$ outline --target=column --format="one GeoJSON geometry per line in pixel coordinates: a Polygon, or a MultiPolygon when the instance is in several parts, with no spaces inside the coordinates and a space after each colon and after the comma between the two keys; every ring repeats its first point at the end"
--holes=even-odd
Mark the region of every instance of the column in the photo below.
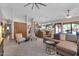
{"type": "Polygon", "coordinates": [[[61,23],[61,33],[63,33],[63,23],[61,23]]]}

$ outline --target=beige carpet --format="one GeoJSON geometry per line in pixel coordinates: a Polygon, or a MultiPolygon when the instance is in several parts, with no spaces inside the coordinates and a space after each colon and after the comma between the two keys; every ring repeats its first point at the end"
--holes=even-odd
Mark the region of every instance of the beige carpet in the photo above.
{"type": "MultiPolygon", "coordinates": [[[[30,41],[23,43],[22,43],[18,45],[14,40],[10,40],[5,43],[4,44],[4,56],[49,56],[46,52],[45,48],[45,44],[43,43],[43,39],[38,38],[37,40],[33,40],[32,42],[30,41]]],[[[55,56],[57,55],[52,55],[55,56]]]]}

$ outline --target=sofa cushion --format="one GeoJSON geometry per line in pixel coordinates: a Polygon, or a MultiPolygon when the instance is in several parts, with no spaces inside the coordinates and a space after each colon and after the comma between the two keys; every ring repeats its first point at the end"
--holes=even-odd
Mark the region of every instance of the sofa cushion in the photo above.
{"type": "Polygon", "coordinates": [[[75,55],[77,52],[77,44],[73,42],[67,41],[62,41],[56,45],[57,49],[59,49],[67,53],[69,53],[73,55],[75,55]]]}
{"type": "Polygon", "coordinates": [[[70,34],[66,34],[66,40],[69,41],[77,43],[77,36],[75,35],[70,34]]]}
{"type": "Polygon", "coordinates": [[[60,40],[65,40],[66,35],[63,33],[61,33],[60,36],[60,40]]]}

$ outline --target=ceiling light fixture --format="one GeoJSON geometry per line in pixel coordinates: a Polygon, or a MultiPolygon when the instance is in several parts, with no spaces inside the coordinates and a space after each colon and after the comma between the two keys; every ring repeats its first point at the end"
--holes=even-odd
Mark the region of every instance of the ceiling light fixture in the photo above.
{"type": "Polygon", "coordinates": [[[67,15],[66,18],[71,18],[73,16],[70,15],[70,11],[72,10],[68,9],[67,11],[67,15]]]}

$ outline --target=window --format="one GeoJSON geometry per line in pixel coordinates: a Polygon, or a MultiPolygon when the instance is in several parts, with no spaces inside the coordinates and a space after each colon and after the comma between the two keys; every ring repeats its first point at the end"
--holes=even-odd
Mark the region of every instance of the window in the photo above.
{"type": "Polygon", "coordinates": [[[76,34],[77,30],[77,24],[72,24],[72,34],[76,34]]]}
{"type": "Polygon", "coordinates": [[[63,33],[67,33],[76,34],[76,33],[79,28],[79,24],[71,23],[69,24],[64,24],[63,27],[63,33]]]}
{"type": "Polygon", "coordinates": [[[60,33],[62,29],[63,34],[64,33],[68,33],[76,35],[76,32],[79,31],[79,23],[66,23],[68,24],[63,24],[61,29],[61,24],[59,24],[55,25],[55,33],[60,33]]]}
{"type": "Polygon", "coordinates": [[[76,34],[76,33],[79,29],[79,24],[72,24],[72,33],[75,34],[76,34]]]}
{"type": "Polygon", "coordinates": [[[71,33],[71,24],[64,24],[63,27],[63,33],[71,33]]]}

